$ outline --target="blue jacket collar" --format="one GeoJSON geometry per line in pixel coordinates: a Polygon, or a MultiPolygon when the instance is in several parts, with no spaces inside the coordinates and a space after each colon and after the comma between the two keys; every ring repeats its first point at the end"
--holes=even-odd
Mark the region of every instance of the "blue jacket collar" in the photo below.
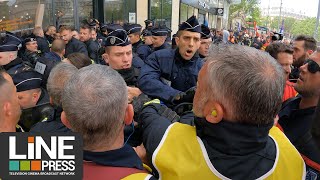
{"type": "Polygon", "coordinates": [[[108,166],[121,167],[136,168],[142,170],[143,170],[143,167],[142,162],[132,147],[128,145],[124,145],[122,148],[114,150],[102,152],[97,152],[85,151],[84,149],[84,157],[83,155],[84,160],[89,161],[95,162],[96,164],[108,166]]]}

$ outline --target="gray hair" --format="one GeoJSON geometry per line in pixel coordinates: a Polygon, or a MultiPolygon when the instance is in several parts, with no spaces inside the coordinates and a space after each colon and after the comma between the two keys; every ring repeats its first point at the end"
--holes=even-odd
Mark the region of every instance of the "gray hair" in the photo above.
{"type": "Polygon", "coordinates": [[[258,125],[268,124],[272,122],[279,111],[281,106],[285,82],[282,67],[268,54],[250,47],[237,45],[226,45],[223,44],[211,47],[210,54],[207,58],[208,64],[207,74],[208,78],[207,96],[212,99],[220,103],[225,107],[226,113],[230,115],[230,118],[239,122],[258,125]]]}
{"type": "Polygon", "coordinates": [[[70,123],[71,129],[82,134],[85,149],[89,150],[95,147],[103,146],[107,146],[113,143],[119,134],[124,121],[125,114],[128,103],[127,95],[128,96],[126,84],[123,78],[119,74],[118,72],[107,66],[95,64],[82,68],[75,74],[71,78],[67,83],[64,89],[62,99],[62,106],[70,123]]]}
{"type": "Polygon", "coordinates": [[[61,107],[62,106],[61,102],[61,98],[64,87],[66,83],[71,77],[74,74],[79,70],[74,66],[70,64],[64,63],[59,63],[52,69],[48,78],[47,87],[48,93],[52,100],[54,105],[57,106],[61,107]]]}

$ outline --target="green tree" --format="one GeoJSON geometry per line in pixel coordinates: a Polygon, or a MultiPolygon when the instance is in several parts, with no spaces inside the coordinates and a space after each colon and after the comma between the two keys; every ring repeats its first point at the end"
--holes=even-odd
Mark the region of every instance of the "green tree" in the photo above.
{"type": "MultiPolygon", "coordinates": [[[[291,32],[293,36],[296,36],[300,34],[308,35],[313,36],[314,31],[316,24],[316,18],[308,18],[304,20],[300,20],[295,22],[292,27],[292,32],[291,32]]],[[[316,39],[320,40],[320,28],[318,31],[318,37],[316,37],[316,39]]]]}
{"type": "Polygon", "coordinates": [[[280,24],[279,21],[279,16],[277,16],[275,17],[269,18],[270,28],[270,30],[274,30],[279,31],[279,26],[281,26],[282,22],[283,19],[284,21],[284,29],[286,33],[290,33],[291,34],[294,23],[297,21],[295,18],[289,17],[282,17],[280,24]]]}
{"type": "Polygon", "coordinates": [[[232,20],[233,19],[240,16],[244,15],[246,16],[248,15],[252,17],[252,20],[259,21],[260,21],[261,17],[261,12],[258,6],[258,0],[241,0],[241,3],[239,4],[232,4],[229,9],[229,24],[231,24],[232,20]]]}

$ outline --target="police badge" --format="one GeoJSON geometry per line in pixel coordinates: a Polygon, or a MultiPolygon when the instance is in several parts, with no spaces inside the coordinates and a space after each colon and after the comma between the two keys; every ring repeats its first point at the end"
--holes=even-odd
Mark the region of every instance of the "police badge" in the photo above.
{"type": "Polygon", "coordinates": [[[114,45],[116,40],[116,38],[115,37],[111,37],[110,42],[110,44],[114,45]]]}

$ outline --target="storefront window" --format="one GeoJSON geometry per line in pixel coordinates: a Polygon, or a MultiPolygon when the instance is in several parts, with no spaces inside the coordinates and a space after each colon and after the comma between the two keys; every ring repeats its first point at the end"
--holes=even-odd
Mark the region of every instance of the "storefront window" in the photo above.
{"type": "Polygon", "coordinates": [[[129,22],[130,23],[136,23],[136,1],[134,0],[105,0],[104,3],[104,8],[105,14],[104,12],[105,21],[108,23],[114,23],[121,24],[129,22]]]}
{"type": "Polygon", "coordinates": [[[80,24],[85,20],[87,20],[93,18],[93,1],[91,0],[78,0],[79,5],[78,10],[79,14],[79,18],[80,24]]]}
{"type": "Polygon", "coordinates": [[[215,27],[215,23],[214,25],[215,21],[215,18],[216,16],[210,13],[209,12],[208,24],[210,28],[214,28],[215,27]]]}
{"type": "Polygon", "coordinates": [[[20,32],[20,31],[29,29],[34,28],[35,22],[34,22],[36,14],[36,11],[38,4],[45,4],[44,8],[45,6],[43,21],[43,27],[45,27],[49,25],[50,24],[54,24],[53,21],[52,4],[51,0],[31,0],[27,1],[21,0],[17,0],[13,1],[0,1],[0,31],[4,31],[5,30],[13,32],[20,32]]]}
{"type": "Polygon", "coordinates": [[[181,3],[180,10],[180,24],[188,19],[188,5],[187,5],[183,3],[181,3]]]}
{"type": "Polygon", "coordinates": [[[154,20],[156,26],[157,25],[165,25],[169,28],[171,28],[171,24],[172,6],[172,0],[151,0],[150,2],[151,6],[150,11],[150,19],[154,20]]]}
{"type": "MultiPolygon", "coordinates": [[[[193,14],[194,16],[194,10],[195,8],[191,6],[189,6],[188,9],[188,18],[192,16],[193,14]]],[[[187,20],[186,18],[185,22],[187,20]]]]}
{"type": "Polygon", "coordinates": [[[74,0],[54,0],[55,14],[55,20],[56,20],[55,24],[57,27],[58,28],[63,25],[71,26],[75,26],[74,8],[74,0]]]}

